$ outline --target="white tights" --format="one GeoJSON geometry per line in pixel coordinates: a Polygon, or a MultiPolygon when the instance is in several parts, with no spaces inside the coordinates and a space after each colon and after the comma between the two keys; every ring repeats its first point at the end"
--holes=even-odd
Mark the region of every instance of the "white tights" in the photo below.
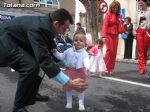
{"type": "MultiPolygon", "coordinates": [[[[67,103],[72,103],[72,91],[67,91],[66,94],[67,103]]],[[[84,101],[84,92],[78,92],[78,97],[79,101],[78,99],[80,105],[81,102],[83,105],[84,101]]]]}

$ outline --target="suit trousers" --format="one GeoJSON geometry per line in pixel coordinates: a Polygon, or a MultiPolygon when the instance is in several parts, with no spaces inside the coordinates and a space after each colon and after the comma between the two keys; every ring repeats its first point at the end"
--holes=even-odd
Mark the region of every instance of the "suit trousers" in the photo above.
{"type": "Polygon", "coordinates": [[[106,51],[105,58],[104,58],[107,70],[107,71],[112,72],[113,72],[115,65],[117,51],[118,43],[118,34],[116,35],[109,35],[111,34],[107,35],[106,47],[106,51]]]}
{"type": "Polygon", "coordinates": [[[129,34],[127,39],[124,39],[125,46],[124,55],[124,59],[132,59],[132,52],[133,40],[133,36],[132,35],[130,36],[129,34]]]}
{"type": "Polygon", "coordinates": [[[9,66],[15,70],[15,71],[19,72],[19,75],[17,84],[17,88],[15,97],[14,106],[17,108],[21,108],[25,106],[30,105],[35,103],[35,96],[38,91],[40,83],[41,83],[42,79],[39,75],[38,77],[39,69],[39,67],[35,59],[35,57],[28,52],[19,45],[18,45],[16,41],[12,39],[13,38],[6,34],[3,34],[3,36],[0,36],[0,57],[0,67],[5,67],[9,66]]]}

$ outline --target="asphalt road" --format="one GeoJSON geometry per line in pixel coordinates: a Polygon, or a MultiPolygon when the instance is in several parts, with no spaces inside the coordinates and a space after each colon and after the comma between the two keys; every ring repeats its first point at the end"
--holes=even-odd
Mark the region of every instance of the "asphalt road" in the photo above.
{"type": "MultiPolygon", "coordinates": [[[[137,64],[131,64],[118,62],[116,65],[116,69],[112,76],[105,76],[102,78],[98,78],[88,77],[88,88],[85,92],[85,100],[86,112],[150,112],[150,79],[146,79],[144,75],[140,75],[137,71],[137,64]]],[[[78,101],[77,97],[76,92],[74,92],[73,97],[73,109],[69,110],[64,109],[66,103],[65,96],[64,92],[61,89],[61,85],[45,76],[43,81],[40,87],[40,93],[44,95],[48,95],[50,97],[50,101],[49,101],[45,103],[38,102],[34,105],[27,107],[28,111],[31,112],[78,112],[78,101]]],[[[13,106],[13,101],[16,88],[17,76],[18,76],[16,72],[12,72],[11,73],[10,68],[0,68],[0,112],[11,112],[11,110],[13,106]]]]}

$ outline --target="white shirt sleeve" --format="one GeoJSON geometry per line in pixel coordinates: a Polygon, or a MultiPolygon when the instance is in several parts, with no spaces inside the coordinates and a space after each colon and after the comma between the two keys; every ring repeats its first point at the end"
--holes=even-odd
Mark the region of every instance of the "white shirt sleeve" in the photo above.
{"type": "Polygon", "coordinates": [[[149,10],[147,11],[145,17],[146,15],[146,25],[149,30],[150,28],[150,11],[149,10]]]}
{"type": "Polygon", "coordinates": [[[57,59],[62,60],[65,58],[66,52],[68,50],[64,51],[65,52],[61,53],[57,51],[54,53],[53,54],[57,59]]]}

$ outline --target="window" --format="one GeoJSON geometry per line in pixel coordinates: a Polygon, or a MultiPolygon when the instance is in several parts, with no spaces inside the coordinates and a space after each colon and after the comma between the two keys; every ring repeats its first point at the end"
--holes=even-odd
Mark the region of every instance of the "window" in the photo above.
{"type": "Polygon", "coordinates": [[[47,4],[52,4],[52,0],[47,0],[47,4]]]}
{"type": "Polygon", "coordinates": [[[53,6],[58,7],[58,3],[59,5],[58,0],[34,0],[35,3],[38,3],[42,5],[42,4],[46,6],[46,7],[49,6],[53,6]]]}

